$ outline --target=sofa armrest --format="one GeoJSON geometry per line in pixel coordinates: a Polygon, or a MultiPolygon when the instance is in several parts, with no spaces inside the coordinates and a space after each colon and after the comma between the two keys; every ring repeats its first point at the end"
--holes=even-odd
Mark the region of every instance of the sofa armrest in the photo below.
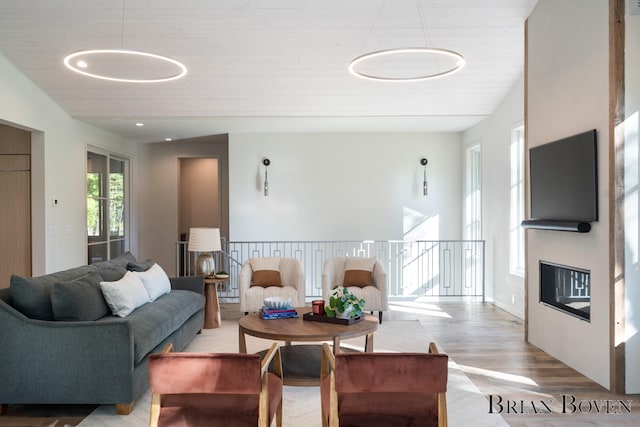
{"type": "Polygon", "coordinates": [[[204,283],[204,276],[182,276],[180,277],[174,277],[170,278],[171,286],[171,290],[188,290],[204,295],[205,284],[204,283]]]}
{"type": "MultiPolygon", "coordinates": [[[[132,327],[128,320],[115,317],[97,321],[46,321],[30,319],[0,300],[0,340],[2,347],[11,351],[0,351],[0,376],[3,384],[0,388],[0,403],[39,402],[74,403],[65,399],[70,392],[60,395],[59,390],[77,390],[76,394],[85,393],[88,400],[95,391],[90,384],[96,384],[116,396],[131,394],[132,373],[134,368],[134,347],[132,327]]],[[[82,401],[79,396],[74,396],[71,400],[82,401]]]]}

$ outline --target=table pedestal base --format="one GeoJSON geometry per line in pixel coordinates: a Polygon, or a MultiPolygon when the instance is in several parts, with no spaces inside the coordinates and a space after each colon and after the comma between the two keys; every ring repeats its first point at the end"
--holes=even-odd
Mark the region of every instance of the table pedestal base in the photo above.
{"type": "MultiPolygon", "coordinates": [[[[283,375],[283,384],[289,386],[318,386],[320,383],[320,376],[322,352],[322,344],[310,344],[308,345],[285,345],[280,347],[282,361],[283,375]]],[[[356,352],[357,350],[341,347],[340,352],[356,352]]],[[[267,349],[258,353],[262,356],[266,355],[267,349]]],[[[273,372],[273,366],[270,366],[270,371],[273,372]]]]}

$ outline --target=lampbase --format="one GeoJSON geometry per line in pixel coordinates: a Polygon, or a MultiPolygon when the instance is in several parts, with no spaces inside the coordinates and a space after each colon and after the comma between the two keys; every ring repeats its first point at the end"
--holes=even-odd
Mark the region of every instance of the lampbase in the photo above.
{"type": "Polygon", "coordinates": [[[212,277],[215,273],[215,263],[213,255],[211,252],[205,252],[198,255],[196,262],[196,275],[200,275],[206,277],[212,277]]]}

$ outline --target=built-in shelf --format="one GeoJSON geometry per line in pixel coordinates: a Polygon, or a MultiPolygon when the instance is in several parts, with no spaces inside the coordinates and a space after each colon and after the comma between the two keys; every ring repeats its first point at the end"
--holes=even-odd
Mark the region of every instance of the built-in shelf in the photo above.
{"type": "Polygon", "coordinates": [[[568,231],[573,232],[586,233],[591,230],[591,224],[587,222],[573,221],[540,220],[536,219],[530,220],[522,220],[521,227],[528,228],[562,231],[568,231]]]}

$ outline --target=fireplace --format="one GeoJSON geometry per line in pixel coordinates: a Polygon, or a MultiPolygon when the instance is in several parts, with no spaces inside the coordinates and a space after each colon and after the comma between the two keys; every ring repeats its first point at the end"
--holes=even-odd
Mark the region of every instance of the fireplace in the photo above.
{"type": "Polygon", "coordinates": [[[540,302],[546,305],[574,316],[586,321],[590,321],[590,271],[573,267],[559,265],[543,261],[540,261],[540,302]]]}

